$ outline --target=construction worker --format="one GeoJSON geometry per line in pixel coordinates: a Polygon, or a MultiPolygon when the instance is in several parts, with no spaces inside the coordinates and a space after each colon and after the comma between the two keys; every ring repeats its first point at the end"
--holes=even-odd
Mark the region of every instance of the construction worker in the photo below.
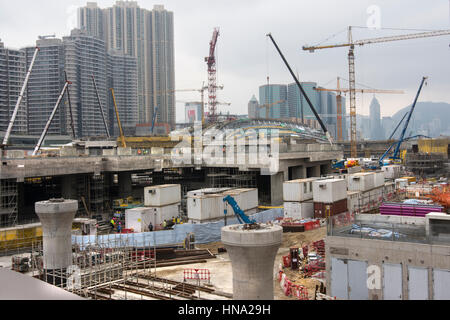
{"type": "Polygon", "coordinates": [[[113,231],[115,228],[115,220],[113,219],[112,218],[110,222],[112,229],[113,231]]]}
{"type": "Polygon", "coordinates": [[[149,232],[152,232],[153,230],[153,225],[151,221],[149,227],[149,232]]]}
{"type": "Polygon", "coordinates": [[[163,229],[165,230],[167,227],[167,222],[165,219],[163,222],[163,229]]]}
{"type": "Polygon", "coordinates": [[[174,226],[176,224],[176,220],[175,217],[172,217],[172,222],[174,226]]]}
{"type": "Polygon", "coordinates": [[[117,228],[118,233],[121,233],[122,227],[121,222],[119,222],[119,224],[117,228]]]}
{"type": "Polygon", "coordinates": [[[181,220],[180,222],[180,217],[177,217],[176,222],[176,224],[180,224],[181,220]]]}

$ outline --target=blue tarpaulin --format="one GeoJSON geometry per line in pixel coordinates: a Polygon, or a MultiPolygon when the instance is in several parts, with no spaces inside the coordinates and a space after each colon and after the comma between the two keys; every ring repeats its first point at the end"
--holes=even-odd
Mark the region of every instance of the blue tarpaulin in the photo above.
{"type": "MultiPolygon", "coordinates": [[[[195,240],[197,244],[203,244],[221,241],[221,230],[224,225],[224,220],[220,220],[222,221],[200,224],[187,224],[175,225],[173,230],[162,231],[142,233],[126,234],[115,234],[95,236],[72,236],[72,243],[80,245],[80,247],[85,247],[91,243],[102,245],[105,247],[114,247],[126,245],[141,247],[172,245],[183,243],[188,233],[195,233],[195,240]]],[[[283,209],[273,209],[257,213],[251,216],[256,222],[263,223],[275,220],[284,216],[283,209]]],[[[240,224],[235,216],[227,219],[227,225],[240,224]]]]}

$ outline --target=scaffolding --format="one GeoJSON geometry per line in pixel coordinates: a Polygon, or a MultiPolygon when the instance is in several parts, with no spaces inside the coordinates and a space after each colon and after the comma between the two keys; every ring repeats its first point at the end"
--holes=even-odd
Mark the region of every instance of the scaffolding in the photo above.
{"type": "Polygon", "coordinates": [[[17,224],[18,218],[18,205],[17,201],[18,197],[18,192],[17,181],[12,179],[6,179],[4,180],[0,180],[0,226],[12,226],[17,224]]]}
{"type": "Polygon", "coordinates": [[[212,188],[223,188],[227,187],[232,188],[257,188],[257,172],[247,171],[249,172],[242,172],[235,168],[208,168],[207,179],[207,185],[212,188]]]}

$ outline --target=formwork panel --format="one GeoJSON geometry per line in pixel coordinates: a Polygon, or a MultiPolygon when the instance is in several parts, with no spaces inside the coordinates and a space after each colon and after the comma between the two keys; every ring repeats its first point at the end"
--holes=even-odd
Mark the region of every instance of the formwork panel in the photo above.
{"type": "Polygon", "coordinates": [[[433,281],[434,283],[433,288],[433,292],[434,300],[450,300],[450,270],[433,269],[433,281]]]}
{"type": "Polygon", "coordinates": [[[402,300],[402,266],[399,264],[388,264],[384,263],[383,266],[383,300],[402,300]]]}
{"type": "Polygon", "coordinates": [[[348,260],[348,282],[349,300],[368,300],[367,274],[367,262],[361,261],[348,260]]]}
{"type": "Polygon", "coordinates": [[[408,266],[408,272],[409,276],[408,285],[408,296],[409,300],[428,300],[428,270],[425,268],[421,268],[408,266]]]}
{"type": "Polygon", "coordinates": [[[347,262],[341,259],[331,258],[331,293],[330,295],[339,299],[348,299],[348,281],[347,262]]]}

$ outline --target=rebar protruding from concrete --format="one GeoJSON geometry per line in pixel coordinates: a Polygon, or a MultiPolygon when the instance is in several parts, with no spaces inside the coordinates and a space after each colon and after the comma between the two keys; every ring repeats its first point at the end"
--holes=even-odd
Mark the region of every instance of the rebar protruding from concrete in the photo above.
{"type": "Polygon", "coordinates": [[[72,242],[71,238],[72,228],[72,222],[78,209],[78,203],[76,200],[50,199],[52,200],[35,203],[35,211],[39,218],[42,225],[43,235],[43,268],[47,270],[64,269],[72,265],[72,242]]]}
{"type": "Polygon", "coordinates": [[[272,225],[264,224],[258,229],[253,229],[245,230],[243,225],[233,225],[222,228],[222,242],[226,248],[232,262],[233,278],[233,300],[274,300],[274,288],[273,281],[275,256],[282,242],[282,227],[272,225]]]}

